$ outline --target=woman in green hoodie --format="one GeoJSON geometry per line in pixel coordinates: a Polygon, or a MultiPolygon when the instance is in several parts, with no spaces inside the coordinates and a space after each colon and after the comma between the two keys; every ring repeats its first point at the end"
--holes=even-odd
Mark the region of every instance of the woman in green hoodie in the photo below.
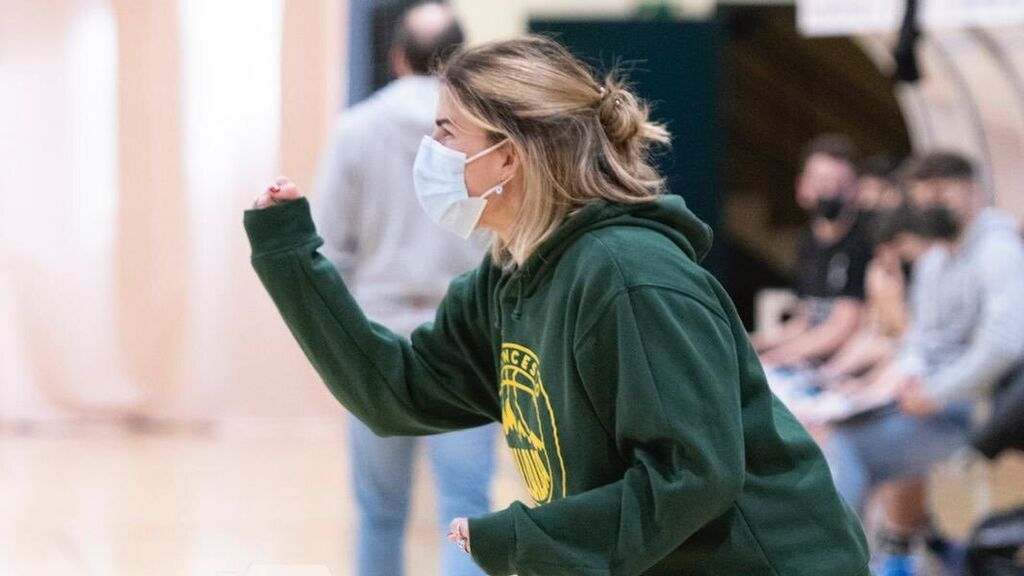
{"type": "Polygon", "coordinates": [[[478,268],[454,281],[434,320],[405,339],[366,319],[330,263],[316,251],[320,245],[305,198],[285,179],[270,187],[245,216],[254,267],[296,339],[335,397],[380,435],[419,435],[501,422],[509,448],[533,501],[484,516],[453,521],[453,537],[489,575],[866,576],[867,551],[860,524],[837,494],[819,449],[790,413],[774,398],[732,303],[718,282],[697,264],[710,248],[711,232],[676,196],[664,194],[664,182],[648,160],[651,146],[669,142],[664,128],[649,121],[646,106],[611,76],[602,82],[561,46],[547,38],[531,37],[479,46],[456,53],[441,70],[442,90],[435,133],[422,141],[412,177],[427,216],[463,237],[479,227],[493,231],[492,250],[478,268]]]}

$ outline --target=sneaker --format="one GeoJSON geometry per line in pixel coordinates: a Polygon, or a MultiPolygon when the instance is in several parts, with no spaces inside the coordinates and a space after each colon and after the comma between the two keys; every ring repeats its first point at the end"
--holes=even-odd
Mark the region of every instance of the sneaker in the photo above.
{"type": "Polygon", "coordinates": [[[913,556],[908,555],[889,555],[883,561],[881,570],[877,576],[915,576],[916,572],[914,566],[913,556]]]}
{"type": "Polygon", "coordinates": [[[967,566],[967,548],[964,543],[938,536],[933,535],[926,540],[926,547],[931,556],[941,564],[943,576],[965,576],[969,574],[967,566]]]}

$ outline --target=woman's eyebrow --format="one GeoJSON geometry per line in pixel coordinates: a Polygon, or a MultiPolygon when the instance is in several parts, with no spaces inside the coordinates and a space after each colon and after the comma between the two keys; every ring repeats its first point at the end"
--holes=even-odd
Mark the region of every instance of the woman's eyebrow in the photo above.
{"type": "Polygon", "coordinates": [[[462,133],[470,136],[478,134],[486,136],[488,134],[484,131],[471,131],[464,128],[450,119],[448,118],[440,118],[435,120],[435,124],[440,128],[448,130],[450,132],[445,126],[446,125],[456,129],[462,133]]]}

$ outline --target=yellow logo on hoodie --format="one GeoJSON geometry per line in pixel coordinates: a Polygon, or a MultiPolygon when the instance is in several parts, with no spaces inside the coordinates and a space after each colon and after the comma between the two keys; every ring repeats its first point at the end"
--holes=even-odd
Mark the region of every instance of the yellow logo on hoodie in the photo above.
{"type": "Polygon", "coordinates": [[[531,498],[539,505],[566,496],[566,474],[559,443],[556,419],[542,381],[538,356],[528,348],[514,343],[503,343],[501,358],[501,374],[500,397],[502,405],[502,421],[507,443],[511,450],[517,467],[525,481],[531,498]]]}

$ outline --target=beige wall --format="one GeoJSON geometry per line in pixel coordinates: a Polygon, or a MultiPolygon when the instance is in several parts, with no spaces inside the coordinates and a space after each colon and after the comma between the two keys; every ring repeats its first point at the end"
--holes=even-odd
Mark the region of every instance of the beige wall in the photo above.
{"type": "Polygon", "coordinates": [[[99,399],[102,395],[71,384],[79,373],[120,388],[125,378],[114,353],[116,337],[112,322],[116,307],[112,286],[116,262],[114,245],[118,196],[116,79],[117,53],[112,12],[104,2],[87,0],[55,0],[45,3],[28,0],[3,0],[4,33],[0,35],[0,148],[0,300],[0,386],[0,415],[6,417],[61,418],[67,408],[99,399]]]}
{"type": "Polygon", "coordinates": [[[6,31],[0,38],[0,83],[6,87],[0,99],[0,184],[0,422],[132,414],[171,418],[339,415],[337,406],[318,382],[250,269],[240,213],[269,180],[285,171],[302,183],[311,183],[317,156],[339,96],[346,12],[344,0],[255,0],[242,4],[228,0],[0,0],[6,31]]]}
{"type": "Polygon", "coordinates": [[[345,17],[343,2],[339,0],[321,0],[314,2],[294,0],[285,3],[284,18],[285,41],[283,46],[282,69],[282,142],[287,143],[281,150],[283,172],[296,178],[299,183],[309,188],[316,169],[316,163],[326,136],[329,119],[339,110],[344,89],[342,70],[347,55],[341,23],[345,17]]]}
{"type": "Polygon", "coordinates": [[[120,181],[114,285],[117,302],[115,332],[123,370],[146,402],[164,402],[183,378],[180,360],[187,345],[189,309],[190,247],[187,238],[190,205],[182,200],[184,183],[182,94],[180,90],[181,48],[176,4],[160,0],[117,0],[113,5],[118,34],[118,160],[120,181]]]}
{"type": "MultiPolygon", "coordinates": [[[[510,37],[525,32],[530,17],[552,17],[565,16],[602,18],[621,17],[632,12],[641,4],[640,0],[503,0],[499,2],[485,2],[478,0],[450,0],[463,19],[471,43],[510,37]]],[[[717,0],[674,0],[673,4],[678,8],[678,13],[685,17],[704,17],[716,6],[717,0]]]]}

